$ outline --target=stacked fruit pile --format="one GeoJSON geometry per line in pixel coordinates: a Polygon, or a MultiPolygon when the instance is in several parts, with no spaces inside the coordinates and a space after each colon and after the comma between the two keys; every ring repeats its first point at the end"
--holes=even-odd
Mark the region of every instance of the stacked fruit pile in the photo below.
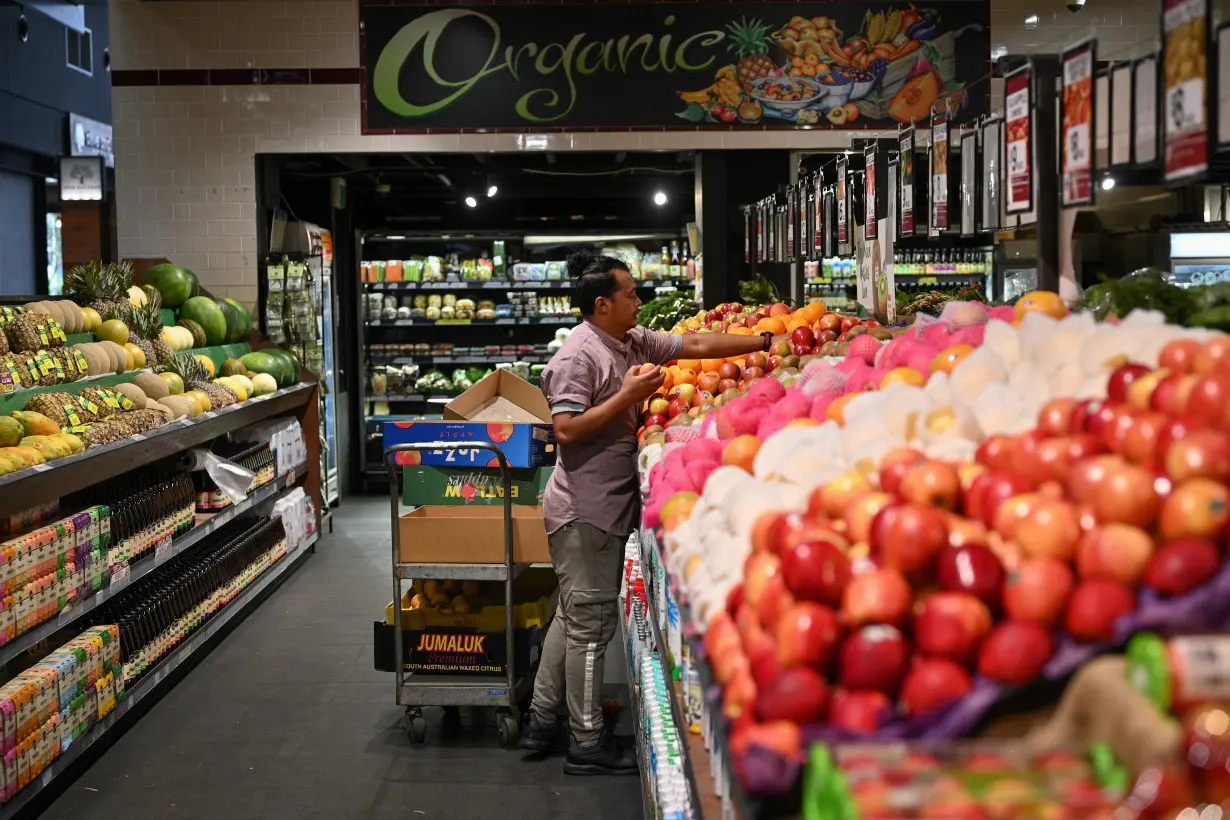
{"type": "Polygon", "coordinates": [[[1230,622],[1222,557],[1227,526],[1230,472],[1230,339],[1166,325],[1158,316],[1135,313],[1116,326],[1097,325],[1088,315],[1063,316],[1045,296],[1030,296],[1005,323],[990,316],[961,328],[948,321],[896,337],[865,354],[852,347],[844,361],[816,360],[781,378],[756,378],[685,428],[642,445],[647,525],[665,530],[666,555],[720,684],[737,767],[751,744],[798,762],[803,737],[900,736],[952,736],[967,730],[1006,689],[1065,674],[1096,651],[1144,628],[1217,628],[1230,622]],[[928,358],[926,384],[884,378],[899,366],[921,375],[928,358]]]}

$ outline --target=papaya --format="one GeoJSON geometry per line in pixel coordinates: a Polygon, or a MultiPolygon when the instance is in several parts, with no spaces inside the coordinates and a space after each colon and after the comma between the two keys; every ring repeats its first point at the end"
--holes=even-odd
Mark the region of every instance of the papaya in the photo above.
{"type": "Polygon", "coordinates": [[[68,447],[64,443],[57,440],[58,436],[34,436],[23,439],[21,443],[22,447],[32,447],[40,452],[47,461],[64,457],[70,454],[68,447]]]}
{"type": "Polygon", "coordinates": [[[40,451],[33,447],[25,446],[7,448],[6,452],[11,456],[20,459],[23,463],[25,467],[29,467],[45,463],[46,459],[40,451]]]}
{"type": "Polygon", "coordinates": [[[24,428],[20,422],[15,419],[8,417],[0,417],[0,447],[6,447],[18,445],[21,439],[25,434],[24,428]]]}
{"type": "Polygon", "coordinates": [[[922,122],[930,117],[932,104],[938,99],[941,91],[941,80],[934,70],[921,73],[907,80],[895,96],[889,106],[889,114],[898,122],[922,122]]]}
{"type": "Polygon", "coordinates": [[[14,456],[8,455],[8,448],[0,449],[0,475],[5,475],[25,468],[24,461],[14,456]]]}
{"type": "Polygon", "coordinates": [[[53,421],[41,413],[25,411],[15,411],[10,414],[23,427],[25,436],[46,435],[54,435],[60,432],[59,426],[53,421]]]}

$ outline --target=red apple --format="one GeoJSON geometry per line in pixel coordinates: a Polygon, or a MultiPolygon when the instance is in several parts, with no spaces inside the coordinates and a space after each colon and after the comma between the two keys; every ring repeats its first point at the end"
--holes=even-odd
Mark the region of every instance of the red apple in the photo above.
{"type": "Polygon", "coordinates": [[[1044,500],[1033,506],[1016,525],[1014,531],[1015,540],[1025,554],[1031,557],[1050,557],[1065,561],[1070,559],[1082,534],[1079,517],[1075,506],[1065,501],[1044,500]]]}
{"type": "Polygon", "coordinates": [[[718,386],[721,378],[715,373],[705,373],[697,377],[696,386],[697,390],[714,394],[719,393],[718,386]]]}
{"type": "Polygon", "coordinates": [[[646,428],[655,426],[663,429],[669,421],[669,417],[666,414],[652,413],[645,417],[644,422],[646,428]]]}
{"type": "Polygon", "coordinates": [[[1138,378],[1150,372],[1150,368],[1140,364],[1131,363],[1122,365],[1112,372],[1107,385],[1108,398],[1113,402],[1122,403],[1126,401],[1128,387],[1138,378]]]}
{"type": "Polygon", "coordinates": [[[1065,617],[1065,629],[1078,642],[1110,641],[1114,636],[1115,622],[1121,617],[1135,611],[1136,599],[1132,589],[1120,582],[1104,578],[1090,578],[1079,583],[1072,592],[1065,617]]]}
{"type": "Polygon", "coordinates": [[[745,599],[744,590],[744,586],[741,582],[733,585],[728,591],[726,601],[726,612],[732,616],[743,606],[745,599]]]}
{"type": "Polygon", "coordinates": [[[690,405],[697,391],[696,385],[687,383],[674,386],[670,391],[667,398],[671,400],[679,400],[685,403],[685,405],[690,405]]]}
{"type": "Polygon", "coordinates": [[[1101,523],[1120,522],[1146,529],[1150,529],[1157,516],[1161,502],[1154,484],[1155,478],[1148,470],[1132,465],[1125,465],[1109,470],[1105,480],[1091,498],[1078,500],[1088,504],[1096,519],[1101,523]]]}
{"type": "Polygon", "coordinates": [[[1161,508],[1158,518],[1158,531],[1163,540],[1169,541],[1185,537],[1194,537],[1220,542],[1226,531],[1230,501],[1230,494],[1225,485],[1207,478],[1192,478],[1174,486],[1170,493],[1161,503],[1161,508]]]}
{"type": "Polygon", "coordinates": [[[772,685],[784,670],[778,658],[778,649],[774,640],[753,620],[752,625],[743,636],[743,645],[753,679],[758,690],[762,691],[772,685]]]}
{"type": "Polygon", "coordinates": [[[846,526],[846,534],[853,543],[865,543],[869,542],[872,525],[877,514],[885,507],[894,501],[893,497],[885,492],[863,492],[854,497],[842,513],[842,518],[846,526]]]}
{"type": "Polygon", "coordinates": [[[816,487],[809,496],[809,512],[834,520],[840,520],[844,512],[857,497],[873,489],[869,479],[860,471],[855,469],[843,472],[825,484],[816,487]]]}
{"type": "Polygon", "coordinates": [[[793,355],[801,357],[812,354],[813,346],[810,345],[798,344],[797,343],[792,345],[791,351],[793,355]]]}
{"type": "Polygon", "coordinates": [[[879,691],[889,695],[894,694],[908,664],[909,646],[901,632],[893,626],[880,624],[863,627],[847,637],[841,646],[838,669],[839,682],[845,689],[862,689],[879,691]]]}
{"type": "Polygon", "coordinates": [[[774,303],[767,308],[767,315],[773,317],[780,316],[784,316],[792,313],[792,308],[783,303],[774,303]]]}
{"type": "Polygon", "coordinates": [[[780,528],[784,528],[787,513],[776,510],[770,510],[761,514],[754,520],[750,533],[750,542],[754,552],[763,552],[776,554],[780,528]]]}
{"type": "Polygon", "coordinates": [[[909,585],[901,573],[889,568],[876,568],[869,571],[853,576],[843,592],[842,601],[842,616],[846,625],[855,626],[870,623],[902,623],[908,612],[912,595],[909,585]]]}
{"type": "Polygon", "coordinates": [[[1159,352],[1158,366],[1177,374],[1187,374],[1192,372],[1194,361],[1201,347],[1200,342],[1194,339],[1182,338],[1167,343],[1159,352]]]}
{"type": "Polygon", "coordinates": [[[870,536],[871,550],[880,557],[886,567],[908,574],[921,572],[928,568],[935,556],[948,542],[948,532],[945,519],[938,509],[917,504],[903,503],[887,506],[878,513],[872,524],[870,536]]]}
{"type": "Polygon", "coordinates": [[[914,717],[928,713],[963,697],[972,690],[972,682],[966,670],[950,660],[934,658],[921,658],[913,663],[901,684],[900,701],[907,715],[914,717]]]}
{"type": "Polygon", "coordinates": [[[1037,428],[1049,436],[1055,437],[1067,435],[1070,431],[1074,412],[1077,406],[1077,400],[1069,398],[1057,398],[1045,404],[1039,413],[1037,421],[1037,428]]]}
{"type": "Polygon", "coordinates": [[[1167,414],[1172,417],[1177,417],[1185,415],[1191,392],[1199,378],[1191,375],[1172,373],[1159,382],[1150,398],[1150,408],[1167,414]]]}
{"type": "Polygon", "coordinates": [[[802,726],[822,720],[828,700],[828,686],[823,677],[813,669],[805,667],[787,668],[769,687],[760,689],[756,702],[757,717],[762,721],[786,720],[802,726]]]}
{"type": "Polygon", "coordinates": [[[745,368],[758,368],[762,370],[766,367],[768,358],[766,353],[760,351],[756,351],[748,354],[745,358],[745,368]]]}
{"type": "Polygon", "coordinates": [[[838,333],[842,332],[842,317],[834,313],[828,313],[823,315],[817,320],[816,325],[822,330],[830,330],[838,333]]]}
{"type": "Polygon", "coordinates": [[[1015,437],[1000,435],[991,435],[977,449],[975,455],[976,462],[985,466],[991,470],[1012,469],[1015,456],[1015,437]]]}
{"type": "Polygon", "coordinates": [[[832,658],[840,636],[840,629],[837,616],[831,608],[809,601],[801,601],[793,604],[779,619],[775,631],[779,661],[784,668],[799,666],[810,666],[820,669],[826,667],[832,658]]]}
{"type": "Polygon", "coordinates": [[[964,663],[971,657],[978,644],[991,627],[992,617],[985,604],[973,596],[963,592],[945,592],[932,595],[922,602],[915,617],[913,633],[917,648],[925,655],[945,658],[964,663]]]}
{"type": "Polygon", "coordinates": [[[1115,408],[1107,424],[1103,427],[1102,434],[1103,443],[1112,453],[1123,454],[1123,440],[1135,422],[1136,417],[1143,412],[1129,405],[1123,404],[1115,408]]]}
{"type": "Polygon", "coordinates": [[[941,550],[936,561],[937,579],[942,587],[949,590],[967,592],[975,596],[989,606],[997,606],[1001,600],[1005,574],[1001,560],[989,547],[980,543],[971,543],[958,546],[952,546],[941,550]]]}
{"type": "Polygon", "coordinates": [[[1194,427],[1219,427],[1230,401],[1230,372],[1223,370],[1199,378],[1193,386],[1189,395],[1184,417],[1194,427]]]}
{"type": "Polygon", "coordinates": [[[669,403],[667,415],[671,420],[681,413],[685,413],[691,405],[683,400],[682,398],[676,398],[669,403]]]}
{"type": "Polygon", "coordinates": [[[1153,538],[1141,529],[1123,524],[1112,523],[1098,526],[1082,536],[1076,551],[1076,565],[1078,573],[1082,579],[1101,577],[1133,585],[1140,579],[1151,559],[1154,548],[1153,538]]]}
{"type": "Polygon", "coordinates": [[[722,714],[729,720],[735,720],[743,714],[744,710],[753,707],[757,694],[755,683],[748,668],[745,666],[738,669],[730,680],[722,688],[723,702],[722,714]]]}
{"type": "Polygon", "coordinates": [[[1121,457],[1113,455],[1101,455],[1079,460],[1073,465],[1072,470],[1065,483],[1068,496],[1078,504],[1088,504],[1094,496],[1102,491],[1112,472],[1120,469],[1127,464],[1121,457]]]}
{"type": "Polygon", "coordinates": [[[781,358],[790,354],[790,343],[785,340],[780,340],[771,343],[770,350],[769,349],[770,358],[775,355],[781,358]]]}
{"type": "Polygon", "coordinates": [[[779,575],[781,571],[780,559],[769,551],[753,551],[745,561],[744,570],[744,596],[748,605],[754,609],[759,607],[762,595],[770,578],[779,575]]]}
{"type": "Polygon", "coordinates": [[[849,546],[847,539],[835,529],[832,522],[823,516],[811,513],[790,512],[783,515],[776,530],[776,540],[773,551],[780,555],[797,544],[818,541],[829,541],[844,550],[849,546]]]}
{"type": "Polygon", "coordinates": [[[1037,680],[1052,655],[1053,644],[1050,632],[1038,624],[1030,621],[1009,620],[998,624],[987,637],[980,650],[977,669],[980,675],[996,682],[1013,686],[1024,686],[1037,680]]]}
{"type": "Polygon", "coordinates": [[[819,540],[798,543],[784,550],[781,555],[783,571],[787,586],[796,597],[803,601],[814,601],[839,607],[844,589],[850,578],[850,562],[844,551],[831,541],[819,540]]]}
{"type": "Polygon", "coordinates": [[[994,531],[1004,539],[1009,540],[1015,539],[1017,527],[1038,505],[1050,501],[1048,497],[1036,492],[1031,492],[1010,497],[1001,503],[995,513],[993,527],[994,531]]]}
{"type": "Polygon", "coordinates": [[[767,578],[756,608],[756,615],[762,627],[770,633],[774,633],[779,622],[794,603],[794,599],[785,584],[784,577],[779,573],[767,578]]]}
{"type": "Polygon", "coordinates": [[[1164,544],[1153,554],[1144,572],[1142,584],[1162,595],[1173,596],[1186,594],[1204,583],[1216,574],[1221,564],[1221,557],[1216,547],[1206,540],[1194,538],[1182,538],[1164,544]]]}
{"type": "Polygon", "coordinates": [[[729,390],[737,389],[738,385],[736,381],[732,379],[720,379],[718,386],[718,390],[720,393],[724,393],[729,390]]]}
{"type": "Polygon", "coordinates": [[[1152,395],[1159,384],[1171,374],[1166,369],[1155,369],[1135,379],[1127,388],[1126,400],[1129,405],[1138,410],[1148,410],[1152,402],[1152,395]]]}
{"type": "Polygon", "coordinates": [[[1157,464],[1162,454],[1158,450],[1158,438],[1169,419],[1164,413],[1153,411],[1145,411],[1136,416],[1128,427],[1121,443],[1122,453],[1129,461],[1139,465],[1151,467],[1157,464]]]}
{"type": "Polygon", "coordinates": [[[891,702],[885,694],[878,691],[837,689],[832,694],[828,716],[831,723],[853,733],[862,734],[872,734],[878,729],[882,718],[891,708],[891,702]]]}
{"type": "MultiPolygon", "coordinates": [[[[781,366],[783,356],[775,354],[770,356],[769,357],[765,369],[766,373],[771,373],[781,366]]],[[[787,356],[790,353],[789,348],[787,348],[787,356]]]]}
{"type": "Polygon", "coordinates": [[[752,366],[748,366],[744,371],[743,375],[748,382],[755,380],[764,376],[765,372],[762,367],[752,366]]]}
{"type": "Polygon", "coordinates": [[[968,513],[973,517],[977,516],[986,527],[994,527],[996,512],[1002,503],[1015,496],[1028,493],[1031,488],[1030,482],[1021,474],[996,470],[992,468],[979,479],[980,485],[972,485],[970,494],[966,501],[968,513]]]}
{"type": "Polygon", "coordinates": [[[898,447],[886,453],[880,462],[879,473],[881,488],[885,493],[896,493],[901,480],[907,471],[914,465],[926,460],[926,456],[918,450],[908,447],[898,447]]]}
{"type": "Polygon", "coordinates": [[[1189,431],[1185,436],[1172,441],[1163,453],[1165,473],[1175,482],[1194,477],[1207,477],[1225,484],[1230,478],[1230,436],[1219,430],[1197,429],[1189,431]]]}
{"type": "Polygon", "coordinates": [[[649,415],[665,415],[668,410],[670,402],[666,398],[659,396],[655,396],[649,400],[646,410],[649,415]]]}
{"type": "Polygon", "coordinates": [[[902,477],[897,492],[906,500],[917,504],[937,507],[951,511],[957,509],[962,493],[960,478],[956,469],[948,463],[936,460],[928,460],[916,464],[909,468],[902,477]]]}
{"type": "Polygon", "coordinates": [[[737,363],[729,362],[724,362],[719,367],[717,373],[720,379],[728,379],[737,380],[741,377],[742,371],[740,367],[737,363]]]}
{"type": "Polygon", "coordinates": [[[1074,583],[1072,573],[1066,563],[1050,558],[1025,560],[1017,569],[1009,573],[1005,582],[1003,594],[1004,609],[1009,618],[1034,622],[1045,625],[1053,623],[1063,609],[1074,583]]]}
{"type": "Polygon", "coordinates": [[[791,333],[791,340],[794,345],[801,345],[811,347],[815,345],[815,335],[809,327],[805,326],[799,326],[791,333]]]}

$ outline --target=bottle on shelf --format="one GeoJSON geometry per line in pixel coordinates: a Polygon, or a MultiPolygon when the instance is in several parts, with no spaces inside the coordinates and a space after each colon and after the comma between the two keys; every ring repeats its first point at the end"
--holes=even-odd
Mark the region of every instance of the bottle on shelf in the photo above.
{"type": "Polygon", "coordinates": [[[669,278],[674,279],[682,278],[679,252],[679,244],[677,240],[672,240],[670,247],[670,255],[668,271],[669,278]]]}
{"type": "Polygon", "coordinates": [[[669,249],[667,245],[663,245],[661,251],[659,262],[660,268],[659,278],[667,278],[669,275],[670,263],[671,265],[669,249]]]}
{"type": "Polygon", "coordinates": [[[691,281],[695,279],[695,260],[691,255],[688,241],[684,239],[682,245],[682,252],[681,263],[682,275],[686,280],[691,281]]]}

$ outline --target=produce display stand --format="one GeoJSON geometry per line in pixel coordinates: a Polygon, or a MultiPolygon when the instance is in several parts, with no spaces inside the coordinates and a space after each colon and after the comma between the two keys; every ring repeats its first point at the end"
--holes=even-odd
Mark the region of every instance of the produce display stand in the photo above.
{"type": "Polygon", "coordinates": [[[514,547],[511,473],[508,461],[502,449],[491,442],[473,441],[457,443],[439,441],[400,444],[389,447],[384,454],[391,498],[394,660],[395,703],[406,708],[408,732],[412,741],[423,742],[427,727],[421,711],[424,706],[483,706],[497,708],[496,723],[500,744],[515,747],[520,735],[518,705],[530,691],[533,679],[529,673],[518,674],[514,644],[515,631],[513,583],[520,567],[514,563],[514,547]],[[406,563],[401,560],[400,541],[400,507],[397,454],[407,452],[475,450],[490,450],[498,460],[503,484],[503,505],[504,559],[503,563],[406,563]],[[415,579],[502,581],[504,590],[506,668],[504,686],[493,685],[497,679],[477,676],[407,676],[405,671],[402,593],[403,582],[415,579]]]}

